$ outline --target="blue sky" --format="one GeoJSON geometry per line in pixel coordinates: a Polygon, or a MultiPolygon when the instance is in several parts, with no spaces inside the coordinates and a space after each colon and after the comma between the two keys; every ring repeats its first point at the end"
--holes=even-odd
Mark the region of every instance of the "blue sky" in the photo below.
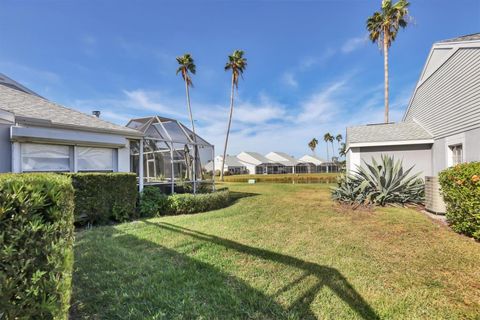
{"type": "MultiPolygon", "coordinates": [[[[197,67],[192,94],[192,107],[200,135],[215,144],[220,154],[226,128],[230,75],[223,70],[227,55],[235,49],[245,49],[248,65],[238,93],[229,153],[234,154],[244,150],[261,152],[282,151],[298,156],[308,152],[307,143],[312,137],[321,138],[325,132],[344,134],[346,126],[383,121],[383,58],[377,46],[366,40],[365,19],[380,7],[380,0],[358,1],[240,1],[56,1],[0,1],[0,72],[4,73],[51,100],[89,113],[93,110],[102,110],[102,118],[124,125],[129,118],[156,114],[178,118],[187,124],[184,87],[180,77],[175,74],[176,66],[175,56],[189,52],[195,57],[197,67]]],[[[399,122],[432,44],[439,40],[480,31],[480,0],[437,1],[413,0],[410,10],[414,19],[412,25],[401,33],[390,51],[391,119],[399,122]]],[[[326,153],[323,142],[318,149],[320,156],[326,153]]]]}

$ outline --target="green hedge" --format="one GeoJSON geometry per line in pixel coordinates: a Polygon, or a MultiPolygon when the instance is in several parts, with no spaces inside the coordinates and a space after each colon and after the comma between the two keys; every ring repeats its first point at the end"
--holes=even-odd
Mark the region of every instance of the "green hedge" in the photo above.
{"type": "Polygon", "coordinates": [[[257,183],[335,183],[339,173],[306,173],[304,174],[271,174],[265,175],[261,174],[257,175],[235,175],[225,176],[224,179],[225,182],[247,182],[251,179],[255,179],[257,183]]]}
{"type": "Polygon", "coordinates": [[[145,188],[142,193],[140,199],[140,212],[142,217],[149,217],[165,215],[189,214],[219,209],[227,206],[231,201],[230,194],[228,189],[224,189],[214,192],[194,195],[192,194],[174,194],[169,196],[163,195],[158,188],[150,186],[145,188]]]}
{"type": "Polygon", "coordinates": [[[447,208],[446,218],[455,231],[472,237],[480,241],[480,162],[473,162],[458,165],[441,172],[439,176],[442,192],[447,208]]]}
{"type": "Polygon", "coordinates": [[[67,319],[71,289],[71,273],[72,275],[74,229],[73,222],[74,194],[70,179],[65,176],[54,174],[2,174],[0,180],[0,319],[67,319]]]}
{"type": "Polygon", "coordinates": [[[90,224],[104,224],[111,220],[120,222],[132,219],[137,217],[136,206],[138,193],[137,189],[136,176],[134,173],[73,173],[67,175],[71,177],[73,186],[75,190],[75,223],[79,225],[90,224]]]}

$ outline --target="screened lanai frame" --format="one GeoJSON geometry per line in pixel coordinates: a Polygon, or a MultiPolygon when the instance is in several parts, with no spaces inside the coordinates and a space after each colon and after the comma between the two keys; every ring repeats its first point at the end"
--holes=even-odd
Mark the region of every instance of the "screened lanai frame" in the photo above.
{"type": "Polygon", "coordinates": [[[195,194],[199,185],[208,185],[215,189],[213,175],[209,177],[204,167],[209,161],[214,159],[214,146],[206,141],[198,135],[194,136],[192,131],[177,120],[158,116],[152,116],[130,120],[127,127],[141,131],[144,135],[143,139],[131,142],[130,152],[131,166],[132,171],[137,173],[140,190],[145,185],[158,185],[169,187],[173,194],[177,185],[189,186],[195,194]]]}

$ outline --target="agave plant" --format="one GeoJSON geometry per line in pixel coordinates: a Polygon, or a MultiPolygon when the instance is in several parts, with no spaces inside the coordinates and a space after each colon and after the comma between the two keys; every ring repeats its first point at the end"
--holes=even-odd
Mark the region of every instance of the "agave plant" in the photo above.
{"type": "Polygon", "coordinates": [[[374,204],[383,206],[387,204],[394,204],[419,203],[423,202],[424,194],[424,181],[419,177],[420,173],[414,174],[410,174],[414,167],[404,171],[402,161],[395,161],[394,157],[382,155],[380,164],[373,157],[370,165],[364,161],[364,166],[359,166],[354,174],[342,176],[338,181],[338,186],[332,190],[332,195],[333,199],[341,202],[363,204],[367,205],[374,204]]]}

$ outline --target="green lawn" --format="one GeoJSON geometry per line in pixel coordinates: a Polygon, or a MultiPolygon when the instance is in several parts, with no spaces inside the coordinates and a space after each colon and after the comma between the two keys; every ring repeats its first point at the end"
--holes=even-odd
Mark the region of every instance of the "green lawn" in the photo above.
{"type": "Polygon", "coordinates": [[[380,209],[374,212],[340,210],[330,200],[327,185],[254,184],[228,185],[238,198],[233,205],[225,209],[196,215],[157,218],[79,232],[76,237],[72,319],[377,319],[480,319],[480,244],[457,234],[431,221],[421,213],[413,210],[397,208],[380,209]]]}

